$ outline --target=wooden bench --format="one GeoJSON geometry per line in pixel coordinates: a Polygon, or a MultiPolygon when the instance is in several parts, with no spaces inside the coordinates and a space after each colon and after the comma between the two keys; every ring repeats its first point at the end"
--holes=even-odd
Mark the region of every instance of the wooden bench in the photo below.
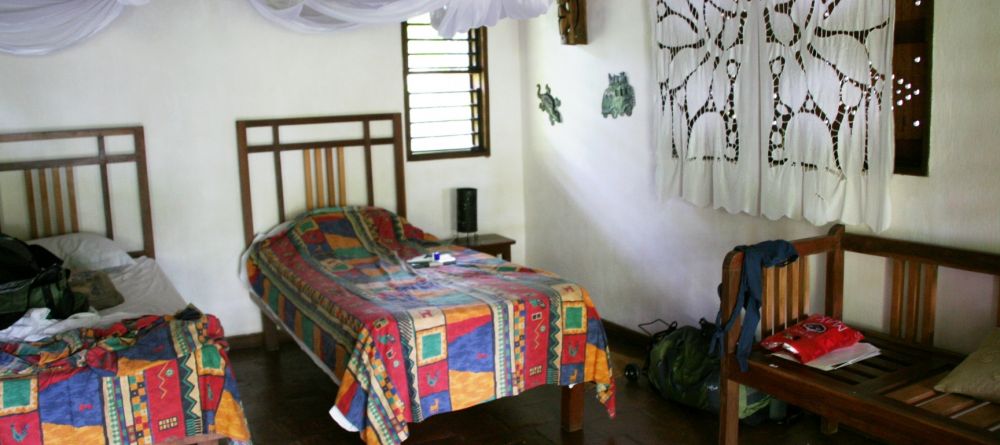
{"type": "MultiPolygon", "coordinates": [[[[809,307],[809,255],[820,254],[826,255],[825,314],[842,319],[844,291],[844,253],[848,251],[888,258],[887,273],[891,275],[889,329],[887,333],[863,331],[868,341],[883,350],[881,355],[832,372],[825,372],[772,356],[757,345],[751,353],[748,372],[740,372],[734,353],[739,334],[739,323],[727,334],[722,364],[720,430],[719,443],[733,445],[738,442],[738,383],[751,386],[823,417],[822,430],[828,433],[835,432],[839,423],[892,443],[1000,443],[1000,405],[956,394],[944,394],[934,391],[933,386],[965,357],[933,347],[938,267],[945,267],[1000,276],[1000,255],[845,233],[843,226],[834,226],[827,235],[793,242],[801,258],[796,262],[764,270],[760,333],[765,337],[805,318],[809,307]]],[[[721,292],[723,319],[728,319],[735,305],[742,268],[743,254],[732,250],[724,260],[721,292]]]]}

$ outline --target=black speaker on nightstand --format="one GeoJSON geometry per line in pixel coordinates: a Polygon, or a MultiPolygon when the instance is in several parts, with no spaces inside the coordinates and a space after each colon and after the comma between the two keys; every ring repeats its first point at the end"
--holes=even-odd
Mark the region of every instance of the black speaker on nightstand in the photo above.
{"type": "Polygon", "coordinates": [[[477,232],[477,201],[476,194],[477,190],[474,188],[457,188],[457,232],[462,233],[469,234],[477,232]]]}

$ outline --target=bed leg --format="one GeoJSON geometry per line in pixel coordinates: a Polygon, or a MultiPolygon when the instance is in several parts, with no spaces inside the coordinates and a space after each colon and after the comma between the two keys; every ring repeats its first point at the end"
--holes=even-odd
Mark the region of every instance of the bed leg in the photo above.
{"type": "Polygon", "coordinates": [[[820,427],[821,433],[825,435],[831,435],[837,433],[839,428],[839,423],[830,419],[826,417],[822,417],[820,427]]]}
{"type": "Polygon", "coordinates": [[[261,313],[263,342],[266,351],[274,352],[279,349],[278,327],[275,323],[263,313],[261,313]]]}
{"type": "Polygon", "coordinates": [[[720,424],[719,437],[719,441],[720,445],[738,445],[739,415],[739,384],[724,377],[720,381],[720,409],[719,420],[720,424]]]}
{"type": "Polygon", "coordinates": [[[561,387],[561,426],[564,432],[575,432],[583,429],[584,395],[584,384],[580,383],[571,387],[561,387]]]}

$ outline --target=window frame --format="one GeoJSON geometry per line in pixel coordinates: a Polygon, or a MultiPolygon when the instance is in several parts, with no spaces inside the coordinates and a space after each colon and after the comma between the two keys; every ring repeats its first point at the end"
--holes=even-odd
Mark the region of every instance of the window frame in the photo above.
{"type": "Polygon", "coordinates": [[[410,72],[409,65],[408,39],[407,30],[408,23],[404,20],[401,24],[402,59],[403,65],[402,70],[403,84],[406,151],[407,161],[417,161],[490,156],[489,93],[488,68],[488,42],[486,26],[469,30],[469,44],[470,64],[468,70],[460,71],[449,71],[449,73],[465,73],[469,75],[469,82],[470,94],[476,94],[475,81],[475,76],[479,75],[481,96],[479,103],[475,105],[477,116],[472,121],[480,142],[479,146],[461,150],[447,150],[424,152],[413,152],[412,145],[408,80],[408,74],[428,73],[426,71],[410,72]],[[478,42],[479,48],[473,48],[478,42]]]}
{"type": "MultiPolygon", "coordinates": [[[[911,104],[906,100],[908,107],[917,107],[914,112],[905,114],[895,109],[893,113],[895,136],[894,174],[927,177],[929,173],[930,139],[932,90],[933,9],[934,5],[933,0],[907,1],[898,2],[896,6],[896,19],[894,37],[893,74],[902,73],[915,76],[913,81],[922,92],[921,99],[911,104]],[[906,116],[920,120],[919,137],[915,137],[907,126],[913,124],[905,120],[906,116]],[[913,61],[911,51],[904,51],[908,47],[915,48],[922,60],[917,66],[913,61]]],[[[895,104],[901,97],[894,94],[891,103],[895,104]]],[[[895,90],[899,87],[894,84],[891,90],[895,90]]]]}

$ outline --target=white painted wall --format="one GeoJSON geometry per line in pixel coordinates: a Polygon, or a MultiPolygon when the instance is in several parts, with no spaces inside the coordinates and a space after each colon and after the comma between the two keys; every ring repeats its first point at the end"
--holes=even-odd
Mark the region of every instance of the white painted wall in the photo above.
{"type": "MultiPolygon", "coordinates": [[[[157,259],[183,296],[207,312],[219,315],[229,335],[260,331],[259,316],[235,276],[238,256],[243,246],[234,121],[238,119],[403,111],[400,34],[398,25],[376,26],[334,35],[309,35],[290,32],[265,21],[243,0],[206,1],[169,0],[131,9],[95,38],[51,56],[27,59],[0,54],[0,131],[137,124],[145,125],[157,259]]],[[[417,225],[441,236],[454,233],[454,187],[469,186],[479,188],[479,229],[524,240],[520,74],[517,24],[502,24],[490,30],[492,139],[492,157],[406,163],[409,218],[417,225]]],[[[513,248],[514,259],[523,259],[523,241],[513,248]]]]}
{"type": "MultiPolygon", "coordinates": [[[[694,207],[682,201],[656,199],[653,186],[653,100],[650,22],[645,0],[590,0],[588,6],[590,45],[560,46],[554,14],[519,24],[505,23],[489,30],[493,157],[406,164],[410,219],[439,235],[453,232],[454,187],[479,187],[481,230],[515,237],[514,259],[557,272],[588,286],[603,316],[627,327],[657,317],[689,323],[716,314],[715,290],[724,254],[734,246],[768,239],[810,236],[827,230],[796,221],[774,221],[694,207]],[[600,117],[600,104],[608,73],[628,72],[639,101],[632,118],[608,119],[600,117]],[[553,127],[537,108],[534,83],[549,83],[562,102],[564,123],[553,127]]],[[[243,247],[233,121],[245,118],[402,111],[402,86],[398,26],[380,26],[329,36],[295,34],[266,23],[243,1],[170,0],[133,8],[96,38],[55,55],[39,58],[0,57],[0,131],[142,123],[146,128],[155,234],[159,261],[183,295],[207,311],[220,315],[230,335],[258,331],[258,316],[234,276],[237,253],[243,247]]],[[[959,8],[936,8],[930,172],[930,178],[896,177],[893,184],[894,222],[887,236],[1000,252],[1000,184],[994,172],[1000,169],[1000,152],[993,147],[1000,138],[1000,63],[999,9],[989,0],[968,0],[959,8]]],[[[974,298],[973,289],[997,291],[993,280],[942,272],[940,306],[938,341],[944,345],[968,350],[992,321],[997,302],[974,298]]],[[[884,318],[883,308],[863,292],[884,287],[875,275],[882,265],[851,255],[846,268],[853,278],[846,310],[848,321],[877,326],[884,318]]]]}
{"type": "MultiPolygon", "coordinates": [[[[724,254],[734,246],[778,238],[792,239],[824,233],[828,229],[786,219],[775,221],[695,207],[680,200],[661,201],[653,189],[653,109],[656,92],[653,77],[650,1],[590,0],[588,6],[589,45],[560,46],[554,10],[545,18],[522,23],[521,51],[524,72],[525,198],[527,229],[527,264],[555,271],[588,287],[603,317],[628,327],[657,317],[689,323],[714,316],[718,306],[715,291],[724,254]],[[628,72],[639,102],[631,118],[601,118],[600,107],[608,73],[628,72]],[[533,86],[537,83],[550,84],[554,94],[562,100],[563,123],[552,127],[538,109],[533,86]]],[[[1000,252],[1000,150],[996,149],[1000,134],[1000,66],[1000,29],[993,25],[1000,19],[1000,10],[993,0],[963,1],[961,9],[939,2],[935,14],[930,176],[925,178],[897,176],[892,183],[893,223],[885,236],[1000,252]]],[[[982,295],[996,295],[998,283],[983,277],[944,271],[940,279],[938,344],[962,350],[971,350],[994,321],[997,302],[982,295]]],[[[886,288],[876,276],[885,266],[858,255],[848,255],[845,319],[863,326],[880,326],[886,321],[880,293],[886,288]]]]}

